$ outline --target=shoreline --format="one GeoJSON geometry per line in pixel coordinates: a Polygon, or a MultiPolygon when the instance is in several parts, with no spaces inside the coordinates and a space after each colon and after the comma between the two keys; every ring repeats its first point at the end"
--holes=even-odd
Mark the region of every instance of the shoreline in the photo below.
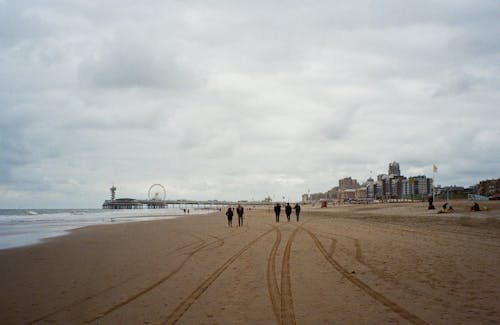
{"type": "MultiPolygon", "coordinates": [[[[0,215],[0,250],[33,245],[40,243],[47,239],[63,236],[66,236],[72,230],[94,225],[113,224],[127,222],[144,222],[150,220],[181,218],[188,215],[181,210],[171,209],[129,210],[122,210],[82,209],[81,211],[72,209],[32,209],[29,214],[15,214],[18,210],[12,210],[12,214],[4,214],[0,215]],[[45,211],[38,213],[33,211],[45,211]],[[48,210],[50,213],[43,213],[48,210]]],[[[203,210],[193,210],[191,214],[196,215],[210,213],[209,209],[203,210]]]]}
{"type": "Polygon", "coordinates": [[[430,214],[419,204],[356,205],[331,207],[324,209],[305,206],[298,224],[293,213],[290,224],[282,212],[279,225],[274,222],[274,215],[269,208],[246,208],[244,227],[237,227],[237,218],[233,219],[233,227],[229,228],[223,211],[174,219],[89,226],[73,230],[69,235],[50,239],[36,245],[0,250],[0,282],[5,294],[0,299],[0,323],[36,323],[41,322],[114,324],[161,323],[279,323],[283,317],[301,323],[339,322],[348,324],[402,322],[417,323],[492,323],[500,321],[500,308],[496,303],[500,294],[500,275],[495,271],[500,265],[500,202],[492,204],[489,212],[476,214],[472,217],[465,211],[466,203],[457,204],[458,214],[430,214]]]}

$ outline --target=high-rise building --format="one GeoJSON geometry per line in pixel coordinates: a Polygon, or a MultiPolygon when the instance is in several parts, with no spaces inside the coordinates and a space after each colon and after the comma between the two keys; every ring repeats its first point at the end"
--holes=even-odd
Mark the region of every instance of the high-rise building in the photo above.
{"type": "Polygon", "coordinates": [[[414,176],[407,179],[403,179],[401,189],[402,197],[406,198],[410,197],[419,196],[421,197],[432,194],[433,186],[433,178],[428,178],[424,175],[420,175],[418,176],[414,176]]]}
{"type": "Polygon", "coordinates": [[[401,198],[403,193],[403,180],[405,180],[405,176],[392,176],[394,177],[390,178],[390,182],[391,198],[401,198]]]}
{"type": "Polygon", "coordinates": [[[388,172],[389,176],[401,176],[400,170],[399,163],[395,161],[391,162],[393,163],[389,163],[389,165],[388,172]]]}

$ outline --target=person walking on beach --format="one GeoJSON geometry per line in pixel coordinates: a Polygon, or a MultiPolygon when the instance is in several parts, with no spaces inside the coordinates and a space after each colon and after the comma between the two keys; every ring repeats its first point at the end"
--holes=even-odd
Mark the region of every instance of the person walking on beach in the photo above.
{"type": "Polygon", "coordinates": [[[228,222],[228,226],[231,227],[232,227],[233,210],[232,209],[229,205],[227,212],[226,210],[226,214],[228,222]]]}
{"type": "Polygon", "coordinates": [[[244,209],[239,203],[237,209],[236,207],[236,212],[238,216],[238,226],[243,226],[243,219],[244,209]]]}
{"type": "Polygon", "coordinates": [[[301,209],[300,205],[297,202],[294,207],[294,208],[296,215],[297,222],[299,222],[299,217],[301,209]]]}
{"type": "Polygon", "coordinates": [[[289,203],[287,203],[285,208],[286,218],[287,216],[287,221],[290,222],[290,217],[292,212],[292,208],[289,203]]]}
{"type": "Polygon", "coordinates": [[[281,209],[281,205],[278,203],[277,203],[274,208],[274,210],[276,218],[276,222],[279,223],[279,217],[281,209]]]}

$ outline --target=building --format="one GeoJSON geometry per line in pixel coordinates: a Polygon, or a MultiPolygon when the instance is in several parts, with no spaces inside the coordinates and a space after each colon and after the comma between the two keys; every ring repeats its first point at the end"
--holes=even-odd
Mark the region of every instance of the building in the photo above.
{"type": "Polygon", "coordinates": [[[344,202],[354,200],[356,199],[356,189],[346,189],[339,192],[340,200],[340,202],[344,202]]]}
{"type": "Polygon", "coordinates": [[[376,193],[375,198],[378,199],[387,199],[391,197],[391,192],[389,175],[385,174],[379,174],[377,176],[376,189],[376,193]]]}
{"type": "Polygon", "coordinates": [[[500,193],[500,178],[496,179],[488,180],[479,181],[481,182],[477,185],[477,190],[478,194],[485,196],[492,196],[500,193]]]}
{"type": "Polygon", "coordinates": [[[344,191],[342,190],[349,189],[355,189],[359,187],[361,187],[360,186],[356,179],[352,179],[351,177],[345,177],[347,178],[340,179],[339,182],[339,190],[344,191]]]}
{"type": "Polygon", "coordinates": [[[433,189],[433,178],[428,178],[424,175],[420,175],[418,176],[410,177],[401,181],[401,186],[402,198],[422,198],[425,196],[432,195],[433,189]]]}
{"type": "Polygon", "coordinates": [[[361,187],[355,190],[355,198],[358,200],[367,200],[368,198],[368,194],[367,187],[361,187]]]}
{"type": "Polygon", "coordinates": [[[326,199],[330,200],[337,200],[339,195],[339,187],[333,187],[333,188],[326,192],[326,199]]]}
{"type": "Polygon", "coordinates": [[[143,203],[138,200],[130,198],[120,198],[112,200],[107,200],[102,204],[103,209],[142,209],[143,207],[143,203]]]}
{"type": "Polygon", "coordinates": [[[397,199],[402,198],[403,188],[403,182],[406,178],[403,176],[390,175],[389,181],[390,191],[390,197],[393,198],[397,199]]]}
{"type": "MultiPolygon", "coordinates": [[[[339,186],[335,187],[324,193],[315,193],[307,197],[303,194],[303,201],[307,199],[311,201],[328,200],[330,201],[338,199],[341,203],[344,200],[349,200],[353,199],[376,200],[401,199],[411,198],[412,199],[420,199],[433,194],[434,185],[432,178],[428,178],[424,175],[407,178],[401,174],[399,163],[393,160],[388,167],[388,174],[381,174],[377,175],[377,179],[368,178],[366,182],[361,185],[354,179],[348,177],[338,180],[339,186]],[[346,190],[354,190],[354,192],[350,191],[346,192],[346,190]]],[[[493,185],[489,183],[480,188],[486,191],[495,191],[500,194],[498,186],[498,179],[493,185]]]]}
{"type": "Polygon", "coordinates": [[[388,174],[390,176],[401,176],[399,164],[399,163],[395,161],[391,163],[389,163],[388,174]]]}
{"type": "Polygon", "coordinates": [[[322,199],[326,199],[326,193],[322,193],[320,192],[318,193],[314,193],[309,195],[310,200],[314,202],[314,201],[318,201],[322,199]]]}
{"type": "Polygon", "coordinates": [[[367,192],[367,198],[373,200],[377,197],[375,196],[376,190],[376,184],[374,180],[370,177],[366,182],[365,184],[367,192]]]}

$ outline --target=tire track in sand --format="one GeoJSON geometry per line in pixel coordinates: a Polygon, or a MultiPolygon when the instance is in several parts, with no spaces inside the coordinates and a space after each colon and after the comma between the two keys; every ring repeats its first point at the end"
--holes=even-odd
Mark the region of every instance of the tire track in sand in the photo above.
{"type": "Polygon", "coordinates": [[[204,281],[187,297],[167,316],[166,320],[161,323],[163,324],[175,324],[184,314],[191,306],[210,286],[229,266],[259,240],[274,230],[275,229],[270,229],[265,232],[247,244],[218,268],[204,281]]]}
{"type": "Polygon", "coordinates": [[[332,238],[330,238],[331,242],[330,248],[328,252],[328,254],[330,257],[333,256],[334,253],[336,249],[337,241],[336,239],[332,238]]]}
{"type": "MultiPolygon", "coordinates": [[[[203,249],[215,243],[220,244],[216,247],[221,247],[224,243],[224,239],[214,236],[210,236],[216,239],[209,242],[205,242],[195,247],[192,251],[188,253],[184,260],[173,270],[168,274],[157,281],[153,283],[147,287],[137,292],[133,295],[122,301],[114,305],[98,315],[92,318],[85,321],[85,323],[91,323],[100,319],[108,315],[118,309],[130,303],[141,296],[149,292],[157,287],[169,279],[181,270],[191,257],[203,249]]],[[[240,232],[234,232],[234,233],[226,237],[226,238],[234,236],[240,232]]]]}
{"type": "MultiPolygon", "coordinates": [[[[80,299],[78,299],[67,305],[65,305],[30,321],[26,324],[30,325],[47,319],[62,312],[67,311],[71,309],[98,297],[105,294],[110,291],[121,286],[138,277],[138,275],[133,275],[115,284],[105,288],[90,295],[80,299]]],[[[189,235],[195,238],[199,241],[186,244],[171,251],[165,255],[168,256],[188,247],[198,244],[198,245],[203,245],[206,241],[202,239],[198,236],[191,234],[189,235]]]]}
{"type": "Polygon", "coordinates": [[[282,263],[281,288],[281,315],[280,319],[282,324],[296,324],[291,286],[290,267],[290,258],[291,246],[294,239],[297,233],[301,229],[297,226],[290,236],[287,242],[284,253],[282,263]]]}
{"type": "MultiPolygon", "coordinates": [[[[332,236],[341,236],[351,240],[354,242],[355,249],[356,251],[354,256],[355,260],[368,269],[376,276],[385,281],[390,281],[396,285],[403,286],[403,284],[393,275],[370,264],[364,260],[360,240],[356,238],[348,236],[336,234],[331,233],[317,230],[315,230],[319,235],[321,237],[326,238],[332,240],[336,240],[332,236]]],[[[412,250],[412,255],[415,260],[416,264],[419,265],[423,263],[423,260],[412,250]]],[[[413,288],[405,286],[405,290],[410,291],[418,295],[422,293],[417,291],[413,288]]],[[[332,256],[333,254],[332,247],[331,245],[329,255],[332,256]]],[[[432,287],[433,286],[431,283],[427,283],[432,287]]],[[[332,241],[332,245],[335,246],[335,245],[332,241]]]]}
{"type": "Polygon", "coordinates": [[[279,323],[281,318],[281,296],[277,281],[276,272],[275,262],[277,251],[281,241],[281,232],[278,227],[274,227],[276,234],[276,239],[267,260],[267,278],[268,290],[271,301],[273,312],[276,318],[277,323],[279,323]]]}
{"type": "Polygon", "coordinates": [[[389,299],[382,294],[378,292],[373,289],[368,285],[353,275],[339,264],[336,260],[331,257],[326,250],[315,234],[308,229],[302,226],[299,226],[309,234],[315,243],[320,252],[321,252],[327,261],[341,274],[348,280],[366,293],[377,301],[390,309],[401,317],[405,319],[413,324],[426,324],[428,323],[410,312],[389,299]]]}

